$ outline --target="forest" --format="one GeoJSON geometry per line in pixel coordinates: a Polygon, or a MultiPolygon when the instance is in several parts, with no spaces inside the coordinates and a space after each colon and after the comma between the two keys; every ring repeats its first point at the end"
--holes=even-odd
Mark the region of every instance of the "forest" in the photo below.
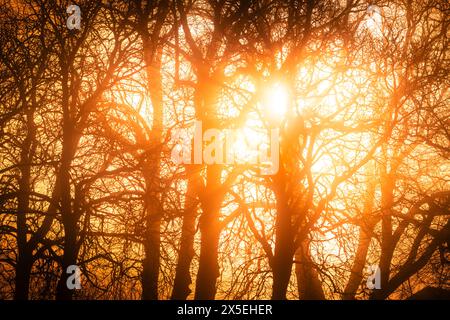
{"type": "Polygon", "coordinates": [[[450,4],[448,0],[200,0],[0,0],[0,300],[265,300],[393,300],[450,298],[450,4]]]}

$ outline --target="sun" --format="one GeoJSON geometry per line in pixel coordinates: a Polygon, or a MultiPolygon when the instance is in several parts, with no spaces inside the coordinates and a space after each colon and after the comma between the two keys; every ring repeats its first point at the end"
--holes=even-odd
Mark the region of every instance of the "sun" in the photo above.
{"type": "Polygon", "coordinates": [[[289,96],[288,91],[285,86],[281,83],[275,83],[266,89],[263,94],[263,104],[264,112],[266,116],[269,120],[274,121],[279,121],[283,119],[286,114],[288,107],[288,102],[289,96]]]}

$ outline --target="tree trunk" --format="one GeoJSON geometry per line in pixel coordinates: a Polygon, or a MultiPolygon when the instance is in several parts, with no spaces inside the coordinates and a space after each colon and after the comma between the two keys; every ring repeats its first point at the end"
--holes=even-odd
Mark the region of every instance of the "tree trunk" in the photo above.
{"type": "Polygon", "coordinates": [[[72,209],[71,183],[70,170],[72,162],[81,133],[76,131],[74,118],[72,119],[69,102],[70,90],[68,78],[68,68],[66,67],[62,70],[63,76],[62,102],[63,112],[63,146],[61,160],[61,165],[59,170],[60,180],[60,187],[61,191],[60,196],[53,201],[60,201],[61,205],[61,211],[62,221],[64,228],[64,251],[62,259],[62,273],[57,286],[56,295],[56,300],[71,300],[73,291],[68,288],[66,283],[68,278],[67,269],[70,265],[75,265],[77,261],[77,237],[78,233],[77,226],[77,219],[72,209]]]}
{"type": "Polygon", "coordinates": [[[296,252],[295,257],[296,264],[295,269],[297,280],[299,299],[304,300],[325,300],[325,295],[323,291],[321,283],[319,279],[317,271],[315,270],[313,262],[309,254],[309,247],[305,240],[299,247],[296,252]]]}
{"type": "MultiPolygon", "coordinates": [[[[362,218],[361,220],[364,225],[361,225],[359,229],[359,234],[358,247],[352,267],[350,277],[344,290],[342,297],[345,300],[354,300],[357,290],[363,279],[363,273],[372,236],[371,234],[378,219],[375,219],[372,214],[374,203],[374,196],[376,185],[375,179],[369,178],[371,180],[367,182],[367,189],[362,218]]],[[[369,163],[368,176],[372,177],[376,175],[375,169],[369,163]]]]}
{"type": "MultiPolygon", "coordinates": [[[[282,300],[286,299],[286,295],[287,289],[291,275],[292,269],[294,250],[294,235],[291,222],[291,213],[287,204],[287,201],[283,184],[281,184],[281,187],[276,187],[275,192],[277,200],[277,214],[275,228],[275,250],[273,260],[273,275],[272,300],[282,300]]],[[[282,176],[282,171],[277,174],[282,176]]]]}
{"type": "Polygon", "coordinates": [[[67,279],[71,275],[67,273],[67,268],[72,265],[76,265],[77,263],[78,250],[77,247],[77,220],[72,216],[68,217],[63,217],[65,234],[64,237],[64,252],[62,260],[62,274],[57,285],[56,300],[72,300],[73,293],[73,289],[69,289],[67,285],[67,279]]]}
{"type": "Polygon", "coordinates": [[[32,110],[29,110],[26,115],[27,125],[27,135],[22,148],[21,157],[21,175],[19,183],[18,209],[17,214],[17,233],[18,259],[16,267],[15,290],[15,300],[27,300],[28,296],[31,270],[33,261],[32,252],[29,248],[27,241],[27,214],[29,210],[30,183],[31,171],[31,162],[34,152],[33,142],[35,138],[35,133],[34,114],[32,110]]]}
{"type": "Polygon", "coordinates": [[[344,290],[342,297],[345,300],[355,300],[356,291],[363,280],[363,273],[367,255],[369,247],[371,240],[371,236],[362,228],[360,228],[358,246],[354,261],[352,266],[351,273],[350,277],[344,290]]]}
{"type": "Polygon", "coordinates": [[[162,49],[156,49],[145,40],[144,51],[144,57],[147,67],[146,67],[148,87],[148,91],[151,99],[153,110],[153,119],[149,144],[152,149],[144,162],[144,173],[146,185],[146,194],[145,198],[146,210],[146,227],[144,247],[145,257],[143,262],[142,285],[143,290],[142,297],[143,300],[158,300],[158,286],[160,262],[160,233],[161,219],[162,215],[160,211],[160,195],[158,194],[160,187],[160,168],[162,144],[163,124],[163,100],[161,66],[162,49]]]}
{"type": "Polygon", "coordinates": [[[180,244],[178,261],[176,269],[176,273],[172,295],[171,299],[178,300],[186,300],[191,291],[189,287],[192,281],[190,273],[190,268],[194,253],[194,240],[195,234],[196,208],[195,197],[196,193],[193,178],[189,178],[186,195],[185,206],[180,244]]]}
{"type": "Polygon", "coordinates": [[[219,191],[221,172],[221,166],[216,165],[212,165],[207,168],[207,178],[206,195],[203,196],[202,207],[203,212],[200,219],[201,244],[200,255],[199,268],[196,281],[195,299],[200,300],[210,300],[215,298],[216,290],[216,283],[219,275],[218,254],[218,250],[220,231],[220,227],[219,214],[222,197],[219,191]]]}
{"type": "Polygon", "coordinates": [[[32,265],[32,255],[26,250],[22,249],[19,253],[19,256],[16,267],[15,290],[15,297],[14,295],[15,300],[27,300],[29,291],[30,277],[32,265]]]}
{"type": "Polygon", "coordinates": [[[395,180],[393,174],[389,174],[384,167],[381,176],[381,200],[382,208],[381,225],[382,229],[381,244],[381,251],[379,269],[380,267],[381,289],[374,289],[370,298],[376,300],[385,299],[384,289],[387,289],[390,277],[390,272],[391,262],[395,246],[392,240],[393,235],[392,232],[392,210],[394,202],[394,196],[395,180]]]}
{"type": "Polygon", "coordinates": [[[62,221],[64,228],[64,253],[62,259],[62,274],[57,285],[56,300],[71,300],[72,298],[73,290],[70,290],[67,286],[67,279],[69,275],[67,272],[67,268],[72,265],[76,265],[78,252],[77,247],[77,237],[78,233],[77,218],[72,209],[72,200],[70,184],[70,175],[69,171],[74,153],[74,149],[72,143],[72,130],[68,129],[70,132],[65,135],[62,158],[62,162],[60,170],[61,178],[61,207],[62,221]]]}
{"type": "Polygon", "coordinates": [[[158,282],[160,263],[160,226],[161,220],[159,215],[150,213],[154,210],[147,210],[147,225],[145,238],[146,240],[144,248],[145,248],[145,257],[143,263],[142,286],[143,290],[142,297],[143,300],[158,300],[158,282]]]}

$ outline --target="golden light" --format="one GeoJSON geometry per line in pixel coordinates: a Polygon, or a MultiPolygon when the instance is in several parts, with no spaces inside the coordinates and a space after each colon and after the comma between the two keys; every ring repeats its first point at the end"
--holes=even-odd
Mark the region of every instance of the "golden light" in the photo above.
{"type": "Polygon", "coordinates": [[[287,111],[288,107],[288,100],[289,96],[288,91],[284,85],[280,83],[276,83],[265,91],[263,95],[263,102],[264,112],[268,120],[272,120],[279,121],[284,117],[287,111]]]}
{"type": "Polygon", "coordinates": [[[259,119],[252,118],[252,116],[257,116],[253,114],[250,114],[243,127],[238,130],[233,145],[234,154],[236,158],[236,163],[251,163],[255,164],[258,160],[258,149],[267,139],[267,137],[259,131],[263,125],[259,119]]]}
{"type": "Polygon", "coordinates": [[[370,5],[367,9],[368,16],[365,22],[367,29],[371,32],[372,36],[379,39],[383,36],[382,31],[382,19],[381,10],[378,6],[374,5],[370,5]]]}

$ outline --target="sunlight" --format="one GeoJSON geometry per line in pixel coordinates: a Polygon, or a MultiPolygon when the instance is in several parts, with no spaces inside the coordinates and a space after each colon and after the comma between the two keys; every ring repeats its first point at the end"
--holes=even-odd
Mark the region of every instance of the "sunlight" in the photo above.
{"type": "Polygon", "coordinates": [[[267,137],[262,133],[260,131],[262,124],[259,120],[251,118],[249,115],[250,119],[245,122],[244,128],[239,129],[239,134],[235,138],[233,145],[234,154],[236,158],[237,163],[254,163],[258,161],[258,150],[255,150],[255,146],[259,147],[262,143],[263,144],[267,137]]]}
{"type": "Polygon", "coordinates": [[[171,311],[172,315],[206,317],[215,314],[264,315],[258,305],[244,304],[248,300],[364,300],[422,299],[422,288],[436,290],[436,298],[450,298],[449,276],[450,164],[448,157],[448,83],[445,72],[448,68],[448,0],[398,1],[146,1],[140,5],[130,1],[62,1],[4,0],[0,12],[0,130],[0,300],[196,300],[233,299],[244,302],[214,311],[211,306],[179,307],[171,311]],[[382,270],[383,290],[378,280],[382,270]]]}
{"type": "Polygon", "coordinates": [[[287,111],[288,107],[288,96],[289,98],[288,92],[285,86],[280,83],[277,83],[271,87],[264,93],[263,98],[264,112],[269,120],[280,121],[285,115],[287,111]]]}
{"type": "Polygon", "coordinates": [[[382,19],[381,10],[378,6],[374,5],[370,5],[367,10],[368,17],[367,18],[365,23],[367,28],[371,33],[373,37],[378,38],[378,39],[382,37],[382,19]]]}

